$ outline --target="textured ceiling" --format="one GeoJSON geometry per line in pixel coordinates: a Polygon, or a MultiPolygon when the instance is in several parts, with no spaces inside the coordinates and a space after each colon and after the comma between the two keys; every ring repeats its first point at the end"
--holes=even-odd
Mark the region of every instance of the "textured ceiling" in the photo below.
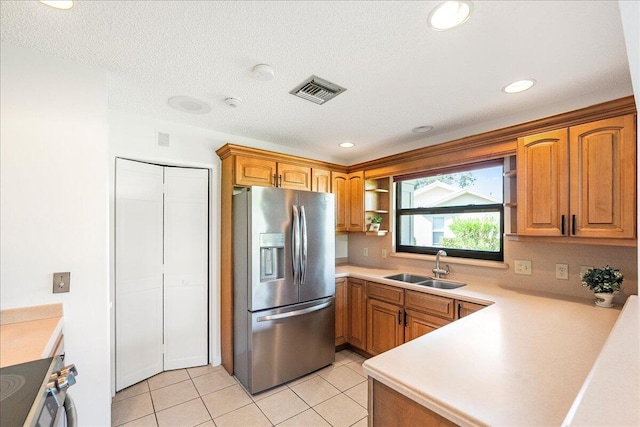
{"type": "Polygon", "coordinates": [[[472,18],[463,26],[447,32],[430,32],[425,19],[438,2],[402,1],[350,2],[278,1],[79,1],[71,11],[61,12],[32,1],[1,1],[0,39],[108,70],[109,108],[141,114],[266,141],[305,150],[312,157],[348,164],[408,150],[633,94],[617,1],[475,1],[472,18]],[[290,95],[288,91],[313,74],[347,88],[346,92],[321,106],[290,95]],[[178,95],[195,97],[211,104],[212,111],[203,115],[186,114],[169,108],[167,98],[178,95]],[[535,78],[539,83],[531,90],[514,96],[501,93],[503,85],[524,78],[535,78]],[[264,83],[250,77],[253,65],[267,63],[275,69],[275,79],[264,83]],[[434,131],[423,135],[411,133],[412,127],[434,125],[434,131]],[[232,109],[223,102],[228,96],[242,99],[242,106],[232,109]],[[337,144],[349,140],[357,145],[351,150],[340,149],[337,144]]]}

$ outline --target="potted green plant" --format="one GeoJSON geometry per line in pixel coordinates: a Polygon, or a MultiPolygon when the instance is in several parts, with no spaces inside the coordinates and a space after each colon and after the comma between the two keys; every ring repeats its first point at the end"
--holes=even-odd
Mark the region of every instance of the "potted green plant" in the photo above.
{"type": "Polygon", "coordinates": [[[381,223],[382,223],[382,217],[380,216],[373,216],[370,220],[370,226],[369,231],[379,231],[381,223]]]}
{"type": "Polygon", "coordinates": [[[606,265],[604,268],[592,268],[583,273],[582,278],[582,282],[583,286],[588,287],[594,292],[596,299],[595,304],[601,307],[613,307],[613,295],[620,290],[624,277],[619,270],[606,265]]]}

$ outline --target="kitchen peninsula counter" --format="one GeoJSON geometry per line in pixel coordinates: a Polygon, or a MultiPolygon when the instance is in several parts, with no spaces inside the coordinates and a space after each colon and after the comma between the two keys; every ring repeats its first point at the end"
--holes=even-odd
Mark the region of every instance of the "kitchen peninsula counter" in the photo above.
{"type": "Polygon", "coordinates": [[[620,313],[619,309],[598,308],[590,300],[528,291],[508,287],[469,284],[453,290],[436,289],[390,280],[383,277],[399,271],[347,266],[336,266],[336,277],[347,276],[482,304],[489,306],[473,314],[372,358],[362,365],[369,376],[422,406],[460,425],[562,425],[600,353],[620,313]]]}
{"type": "Polygon", "coordinates": [[[62,303],[38,306],[3,310],[0,314],[0,367],[9,366],[51,356],[61,342],[63,322],[62,311],[62,303]]]}

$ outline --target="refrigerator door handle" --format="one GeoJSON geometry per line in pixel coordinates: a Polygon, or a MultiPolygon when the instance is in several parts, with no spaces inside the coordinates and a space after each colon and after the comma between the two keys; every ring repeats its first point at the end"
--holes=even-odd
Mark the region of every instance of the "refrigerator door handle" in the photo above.
{"type": "Polygon", "coordinates": [[[306,314],[323,309],[331,305],[333,303],[330,301],[324,303],[303,309],[289,312],[272,315],[263,316],[256,319],[257,322],[271,321],[294,317],[306,314]]]}
{"type": "Polygon", "coordinates": [[[300,284],[304,286],[305,282],[307,269],[307,226],[306,215],[304,206],[300,206],[301,226],[301,248],[300,271],[301,269],[300,278],[300,284]]]}
{"type": "Polygon", "coordinates": [[[300,219],[297,205],[293,205],[292,238],[292,244],[291,248],[292,258],[293,276],[293,280],[294,286],[298,284],[299,277],[300,257],[300,219]]]}

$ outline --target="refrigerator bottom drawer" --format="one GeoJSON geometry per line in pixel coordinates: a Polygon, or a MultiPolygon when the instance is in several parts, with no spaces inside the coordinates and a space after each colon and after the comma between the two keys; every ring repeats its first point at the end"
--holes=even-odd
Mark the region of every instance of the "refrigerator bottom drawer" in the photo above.
{"type": "Polygon", "coordinates": [[[256,393],[297,378],[333,363],[335,359],[335,313],[334,298],[332,297],[280,309],[249,313],[251,326],[249,351],[249,377],[246,383],[240,380],[251,393],[256,393]]]}

